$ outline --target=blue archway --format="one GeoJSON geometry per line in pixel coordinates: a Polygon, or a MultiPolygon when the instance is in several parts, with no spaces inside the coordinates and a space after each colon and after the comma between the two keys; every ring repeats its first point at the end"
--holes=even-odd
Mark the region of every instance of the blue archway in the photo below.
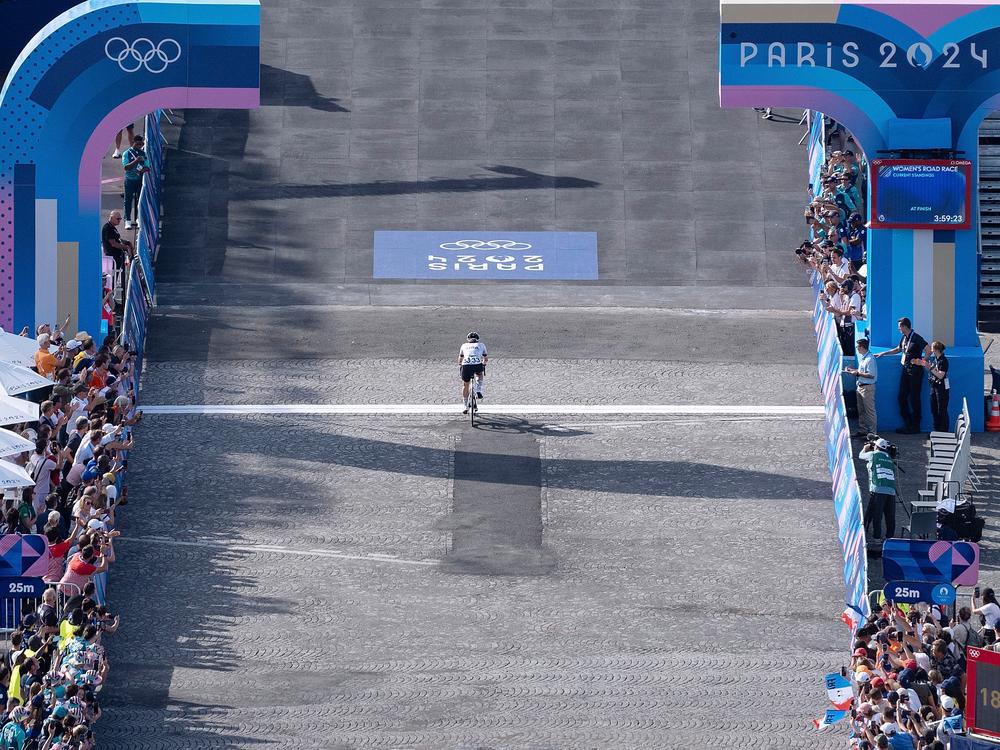
{"type": "Polygon", "coordinates": [[[122,125],[158,108],[251,108],[259,105],[260,8],[258,0],[89,0],[60,12],[30,39],[10,68],[0,96],[0,325],[11,329],[70,315],[76,327],[99,331],[101,296],[101,258],[99,238],[100,163],[108,144],[122,125]]]}

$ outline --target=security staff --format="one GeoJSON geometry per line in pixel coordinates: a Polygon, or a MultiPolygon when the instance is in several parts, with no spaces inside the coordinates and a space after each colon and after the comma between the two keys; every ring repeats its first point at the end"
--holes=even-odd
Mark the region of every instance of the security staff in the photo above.
{"type": "Polygon", "coordinates": [[[934,427],[936,431],[945,432],[949,431],[949,424],[948,409],[950,393],[950,385],[948,377],[949,362],[945,354],[945,345],[940,341],[934,341],[931,345],[933,356],[929,359],[922,360],[922,364],[927,371],[930,387],[930,403],[934,427]]]}
{"type": "Polygon", "coordinates": [[[903,316],[898,322],[898,328],[901,334],[900,342],[895,348],[876,354],[876,358],[901,353],[902,368],[899,387],[898,403],[904,427],[896,431],[905,434],[915,434],[920,432],[920,426],[922,410],[921,394],[924,375],[921,363],[923,357],[930,353],[930,347],[920,335],[913,331],[910,319],[903,316]]]}

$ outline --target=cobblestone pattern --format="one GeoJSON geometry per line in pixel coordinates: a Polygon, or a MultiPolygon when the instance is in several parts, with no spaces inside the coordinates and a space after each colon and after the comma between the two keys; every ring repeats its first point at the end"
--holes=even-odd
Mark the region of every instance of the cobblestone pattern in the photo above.
{"type": "MultiPolygon", "coordinates": [[[[705,423],[684,418],[628,427],[623,420],[600,419],[532,429],[543,445],[544,545],[556,567],[549,576],[456,575],[448,566],[422,567],[122,541],[110,584],[127,617],[111,645],[115,674],[106,692],[102,740],[107,748],[252,748],[264,743],[277,748],[685,748],[709,738],[723,747],[840,747],[835,731],[817,735],[808,723],[825,702],[819,677],[842,658],[837,550],[818,421],[705,423]]],[[[167,418],[140,427],[125,535],[136,539],[160,536],[395,553],[416,559],[444,559],[452,444],[467,426],[462,420],[252,417],[167,418]]],[[[512,421],[496,429],[527,429],[512,421]]]]}
{"type": "MultiPolygon", "coordinates": [[[[780,369],[753,363],[710,363],[603,360],[540,360],[506,359],[501,354],[488,365],[487,394],[489,404],[702,404],[819,405],[815,365],[783,365],[780,369]]],[[[382,358],[339,360],[324,359],[277,361],[215,360],[211,362],[152,362],[147,367],[142,402],[150,404],[368,403],[446,403],[459,401],[461,386],[456,363],[443,352],[440,359],[395,360],[382,358]]]]}

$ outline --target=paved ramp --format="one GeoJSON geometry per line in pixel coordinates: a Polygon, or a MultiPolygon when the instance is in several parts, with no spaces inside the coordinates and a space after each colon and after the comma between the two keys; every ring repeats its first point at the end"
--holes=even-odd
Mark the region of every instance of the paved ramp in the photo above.
{"type": "Polygon", "coordinates": [[[542,472],[538,440],[533,436],[490,431],[488,422],[460,438],[454,454],[453,505],[450,519],[451,545],[447,560],[456,571],[489,575],[539,575],[550,571],[555,563],[543,548],[542,489],[542,472]]]}
{"type": "Polygon", "coordinates": [[[817,389],[810,295],[791,252],[800,240],[805,161],[796,114],[772,123],[717,107],[717,3],[710,0],[486,1],[265,0],[262,10],[262,106],[254,112],[178,112],[167,159],[165,220],[143,395],[148,404],[362,405],[323,413],[150,414],[135,434],[130,497],[110,590],[124,624],[110,643],[113,671],[102,697],[101,748],[420,748],[832,748],[844,745],[839,730],[816,734],[810,723],[825,702],[820,676],[843,661],[841,576],[817,389]],[[372,278],[374,231],[596,232],[599,278],[588,281],[451,282],[372,278]],[[489,406],[564,404],[562,413],[488,413],[475,431],[460,413],[456,350],[471,327],[481,332],[491,351],[489,406]],[[374,414],[379,404],[436,405],[435,413],[374,414]],[[690,404],[714,407],[698,415],[671,408],[690,404]]]}

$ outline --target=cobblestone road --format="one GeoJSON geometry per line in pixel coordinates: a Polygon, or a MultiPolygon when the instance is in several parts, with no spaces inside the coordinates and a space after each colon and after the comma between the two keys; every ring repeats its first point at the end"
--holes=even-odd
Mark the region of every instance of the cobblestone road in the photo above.
{"type": "Polygon", "coordinates": [[[536,438],[543,458],[543,548],[554,566],[546,575],[468,575],[444,562],[453,531],[451,495],[452,449],[465,424],[414,418],[379,420],[265,417],[157,417],[142,428],[127,528],[113,584],[129,620],[113,644],[115,672],[103,735],[111,747],[135,747],[134,732],[145,726],[143,747],[487,747],[683,747],[700,734],[712,735],[729,747],[822,746],[805,725],[823,697],[817,675],[838,662],[837,582],[828,565],[836,556],[818,421],[708,423],[685,418],[632,424],[602,419],[548,425],[498,422],[491,430],[536,438]],[[365,560],[309,556],[309,549],[397,557],[365,560]]]}
{"type": "MultiPolygon", "coordinates": [[[[143,395],[145,403],[445,403],[457,399],[454,354],[470,326],[481,329],[493,353],[487,403],[818,405],[808,291],[790,254],[800,239],[805,159],[796,125],[717,108],[717,3],[709,0],[422,0],[264,0],[262,109],[246,112],[176,112],[167,159],[165,220],[143,395]],[[448,284],[371,279],[374,229],[461,230],[596,231],[600,278],[593,282],[448,284]]],[[[817,734],[810,723],[827,705],[820,677],[843,658],[842,588],[821,421],[803,418],[491,417],[477,433],[456,417],[151,416],[139,427],[111,592],[124,624],[111,642],[112,674],[103,698],[102,748],[416,749],[842,748],[840,729],[817,734]]]]}

